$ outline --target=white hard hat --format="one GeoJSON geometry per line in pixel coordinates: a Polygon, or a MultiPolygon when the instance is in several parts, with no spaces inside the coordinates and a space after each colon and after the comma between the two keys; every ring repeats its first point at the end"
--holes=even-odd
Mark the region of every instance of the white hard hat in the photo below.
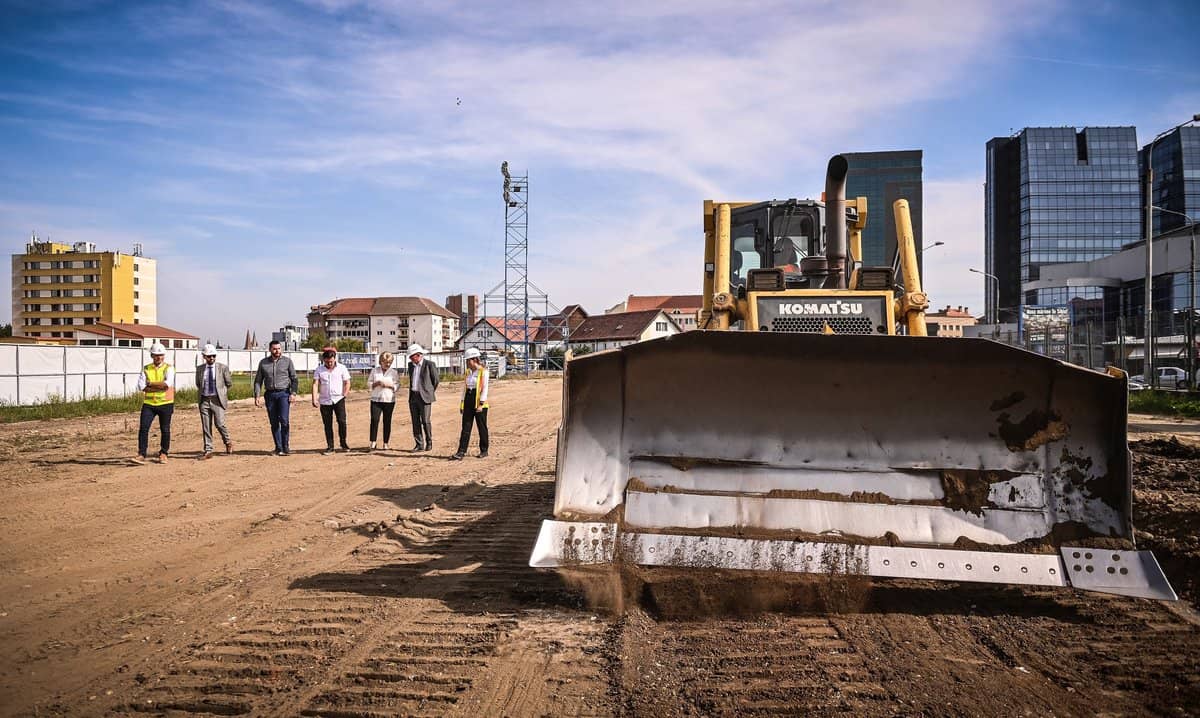
{"type": "Polygon", "coordinates": [[[202,352],[202,356],[217,356],[217,350],[214,345],[210,344],[205,345],[202,352]]]}
{"type": "Polygon", "coordinates": [[[150,355],[159,355],[164,356],[167,352],[166,348],[160,343],[156,342],[150,348],[150,355]]]}
{"type": "Polygon", "coordinates": [[[463,355],[465,360],[475,359],[479,359],[481,356],[481,352],[476,348],[468,348],[463,355]]]}
{"type": "Polygon", "coordinates": [[[424,354],[425,350],[418,344],[413,344],[408,347],[407,351],[406,356],[410,358],[416,354],[424,354]]]}

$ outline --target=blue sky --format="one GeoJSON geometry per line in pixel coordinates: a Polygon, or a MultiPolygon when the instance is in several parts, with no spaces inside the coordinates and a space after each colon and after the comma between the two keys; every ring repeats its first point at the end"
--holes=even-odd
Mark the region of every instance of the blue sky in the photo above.
{"type": "Polygon", "coordinates": [[[926,254],[926,283],[932,302],[982,309],[983,279],[966,271],[982,262],[984,144],[1025,126],[1135,125],[1143,141],[1200,110],[1200,2],[747,2],[555,3],[315,0],[308,2],[3,2],[0,54],[0,230],[8,254],[21,251],[30,234],[128,251],[138,241],[159,261],[159,322],[206,337],[238,343],[248,327],[262,337],[286,321],[303,321],[309,305],[341,296],[483,294],[503,279],[504,225],[499,162],[531,175],[529,276],[559,306],[578,302],[595,314],[630,294],[697,293],[701,285],[701,200],[819,196],[826,159],[836,152],[920,148],[925,156],[925,243],[947,242],[926,254]]]}

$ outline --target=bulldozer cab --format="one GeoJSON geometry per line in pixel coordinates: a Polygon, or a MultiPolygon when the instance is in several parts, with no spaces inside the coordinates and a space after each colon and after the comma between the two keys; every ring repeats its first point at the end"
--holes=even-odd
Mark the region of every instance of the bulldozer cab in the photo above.
{"type": "Polygon", "coordinates": [[[824,249],[822,234],[824,207],[815,201],[790,199],[755,203],[734,208],[731,214],[730,291],[746,288],[749,271],[753,269],[776,268],[782,270],[785,288],[808,288],[811,277],[803,273],[804,259],[823,255],[824,249]]]}

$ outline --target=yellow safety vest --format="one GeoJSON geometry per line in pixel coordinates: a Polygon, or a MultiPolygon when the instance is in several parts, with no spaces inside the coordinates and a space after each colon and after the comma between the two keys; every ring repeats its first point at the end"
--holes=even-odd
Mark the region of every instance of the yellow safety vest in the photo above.
{"type": "MultiPolygon", "coordinates": [[[[152,406],[161,406],[173,403],[175,396],[175,391],[173,386],[164,391],[157,391],[145,390],[144,395],[144,404],[152,406]]],[[[151,363],[146,365],[143,370],[148,384],[165,382],[169,364],[164,362],[159,367],[151,363]]]]}
{"type": "MultiPolygon", "coordinates": [[[[477,370],[478,374],[475,401],[475,411],[479,411],[488,407],[488,403],[480,400],[485,392],[488,379],[488,370],[485,364],[477,370]]],[[[464,379],[464,392],[460,402],[460,411],[464,410],[466,394],[468,390],[464,379]]]]}

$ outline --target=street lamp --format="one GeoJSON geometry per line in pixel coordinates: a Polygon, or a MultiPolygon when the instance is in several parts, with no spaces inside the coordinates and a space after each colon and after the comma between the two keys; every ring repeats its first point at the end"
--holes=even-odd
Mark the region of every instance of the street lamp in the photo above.
{"type": "Polygon", "coordinates": [[[980,274],[994,281],[993,287],[994,291],[993,296],[991,324],[998,324],[998,288],[999,283],[998,278],[994,275],[978,269],[973,268],[969,268],[970,272],[980,274]]]}
{"type": "Polygon", "coordinates": [[[1152,302],[1153,298],[1152,279],[1153,275],[1152,252],[1153,222],[1153,155],[1154,147],[1161,139],[1182,127],[1191,123],[1200,121],[1200,112],[1187,120],[1156,136],[1149,145],[1146,155],[1145,180],[1145,230],[1146,264],[1144,321],[1144,380],[1151,388],[1156,388],[1154,366],[1153,337],[1154,331],[1152,302]]]}
{"type": "Polygon", "coordinates": [[[923,252],[929,249],[942,246],[946,243],[943,241],[937,241],[923,247],[921,251],[923,252]]]}
{"type": "Polygon", "coordinates": [[[1196,368],[1194,362],[1195,346],[1194,326],[1195,316],[1195,294],[1196,290],[1195,279],[1196,264],[1195,259],[1196,221],[1190,216],[1184,213],[1154,205],[1151,209],[1182,217],[1186,220],[1190,229],[1189,293],[1188,314],[1186,323],[1187,339],[1187,370],[1188,374],[1187,386],[1190,391],[1195,389],[1195,374],[1196,368]]]}

